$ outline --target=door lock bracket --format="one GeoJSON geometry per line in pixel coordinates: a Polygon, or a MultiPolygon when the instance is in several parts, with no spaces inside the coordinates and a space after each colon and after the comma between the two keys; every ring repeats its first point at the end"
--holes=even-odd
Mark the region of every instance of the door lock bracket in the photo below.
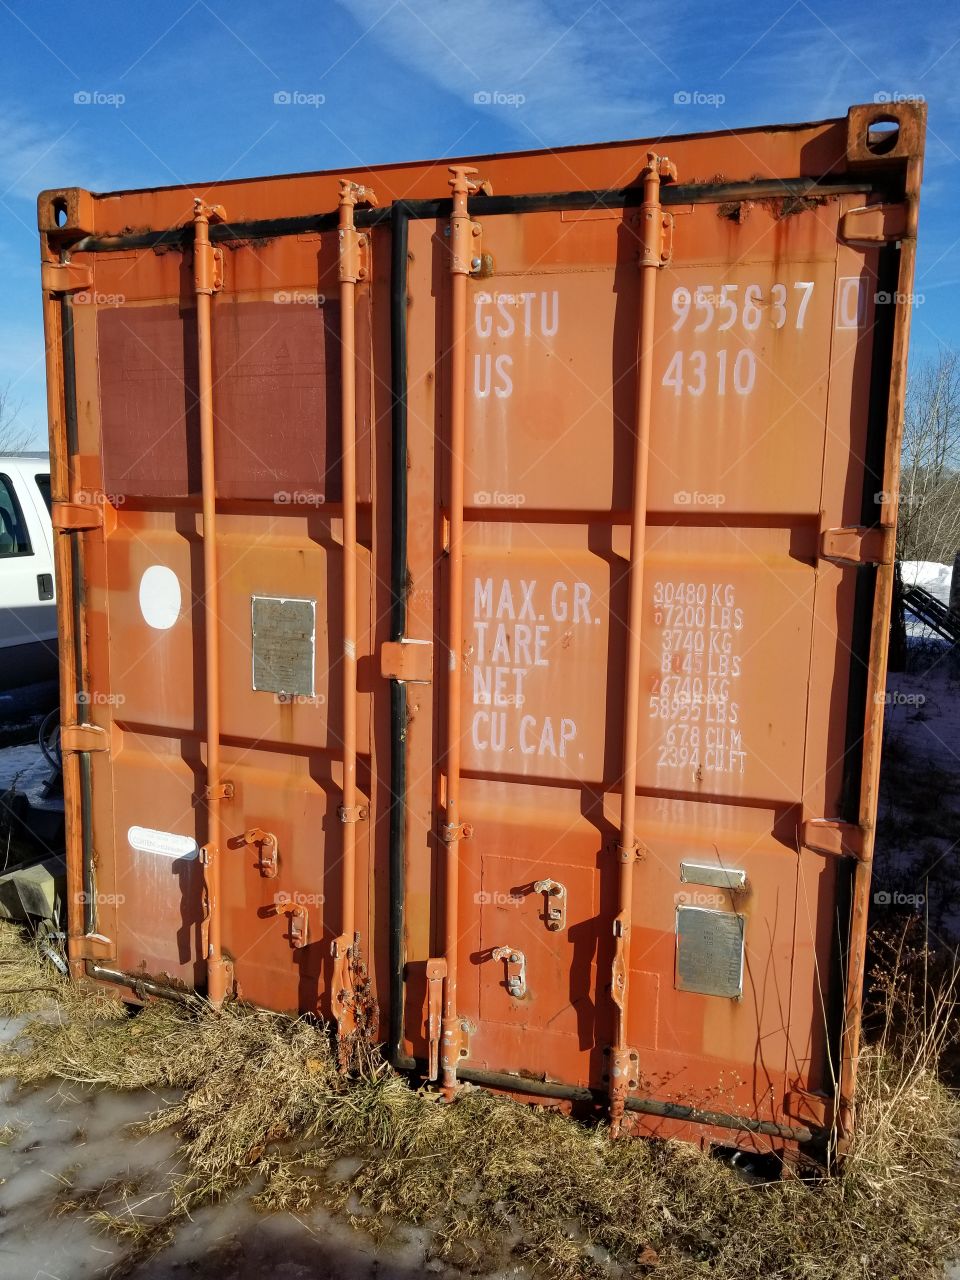
{"type": "Polygon", "coordinates": [[[524,954],[521,950],[508,946],[501,946],[494,949],[492,953],[492,959],[505,962],[506,970],[506,989],[514,999],[522,999],[526,994],[526,959],[524,954]]]}
{"type": "Polygon", "coordinates": [[[256,826],[245,831],[242,840],[244,845],[257,847],[259,856],[258,863],[258,869],[264,878],[276,878],[278,871],[278,843],[277,838],[273,833],[265,831],[256,826]]]}
{"type": "Polygon", "coordinates": [[[270,909],[270,913],[279,916],[286,916],[289,921],[289,930],[287,935],[292,949],[297,950],[307,946],[309,931],[309,920],[307,908],[303,904],[289,900],[284,900],[273,903],[270,909]]]}
{"type": "Polygon", "coordinates": [[[534,891],[545,895],[545,913],[544,917],[547,929],[551,931],[560,931],[566,927],[567,889],[561,882],[553,879],[541,879],[534,883],[534,891]]]}

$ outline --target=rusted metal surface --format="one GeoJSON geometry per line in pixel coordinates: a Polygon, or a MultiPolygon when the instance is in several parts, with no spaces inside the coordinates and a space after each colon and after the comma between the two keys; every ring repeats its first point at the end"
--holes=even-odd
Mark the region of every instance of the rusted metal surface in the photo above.
{"type": "Polygon", "coordinates": [[[486,158],[442,168],[430,163],[215,184],[197,209],[184,188],[110,195],[58,189],[39,197],[61,637],[72,972],[149,993],[191,991],[323,1016],[337,1025],[345,1065],[367,1039],[388,1038],[395,1060],[453,1095],[463,1080],[611,1118],[614,1129],[768,1146],[844,1142],[851,1129],[878,775],[903,397],[924,123],[922,106],[853,107],[846,120],[660,141],[677,174],[643,142],[486,158]]]}
{"type": "Polygon", "coordinates": [[[216,523],[215,434],[213,387],[211,296],[223,288],[223,251],[212,246],[209,239],[209,222],[226,220],[222,206],[208,206],[198,198],[194,203],[193,285],[196,299],[197,385],[200,445],[203,570],[202,594],[205,691],[206,801],[206,840],[199,853],[205,881],[205,960],[208,998],[217,1005],[231,992],[232,972],[229,960],[223,955],[222,930],[221,868],[222,842],[221,803],[231,797],[225,792],[221,768],[220,611],[219,607],[220,579],[216,523]]]}

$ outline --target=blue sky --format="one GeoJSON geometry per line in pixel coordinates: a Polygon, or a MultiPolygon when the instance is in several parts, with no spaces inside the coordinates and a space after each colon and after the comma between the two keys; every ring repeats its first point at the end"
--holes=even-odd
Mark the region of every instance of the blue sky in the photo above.
{"type": "Polygon", "coordinates": [[[343,0],[273,5],[247,0],[181,0],[111,6],[107,11],[65,7],[61,0],[0,0],[0,259],[5,269],[0,315],[0,389],[7,385],[35,444],[46,440],[35,205],[37,191],[61,184],[108,190],[382,162],[837,117],[879,93],[922,95],[929,103],[930,121],[923,201],[913,348],[915,358],[960,343],[960,316],[954,300],[960,281],[960,7],[946,2],[787,0],[740,6],[691,1],[568,0],[343,0]],[[676,103],[676,94],[703,95],[708,101],[676,103]],[[286,92],[300,102],[275,103],[286,92]],[[500,100],[475,102],[484,92],[500,100]]]}

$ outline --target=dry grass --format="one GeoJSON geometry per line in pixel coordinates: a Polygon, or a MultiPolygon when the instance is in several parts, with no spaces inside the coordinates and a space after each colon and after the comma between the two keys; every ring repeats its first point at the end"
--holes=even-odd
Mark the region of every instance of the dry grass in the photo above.
{"type": "Polygon", "coordinates": [[[607,1275],[615,1262],[629,1275],[675,1280],[706,1276],[754,1280],[941,1280],[945,1262],[960,1255],[960,1102],[936,1077],[937,1059],[956,1023],[951,991],[907,1017],[910,985],[895,964],[886,978],[889,1034],[861,1059],[860,1132],[842,1174],[816,1183],[790,1178],[755,1187],[725,1165],[682,1143],[609,1140],[606,1132],[466,1087],[452,1107],[413,1089],[373,1054],[351,1081],[339,1075],[324,1029],[243,1007],[179,1007],[156,1001],[131,1018],[110,997],[68,986],[8,928],[0,931],[0,1010],[36,1013],[21,1042],[0,1056],[0,1073],[30,1084],[56,1078],[118,1089],[172,1088],[183,1092],[148,1121],[148,1130],[175,1129],[182,1147],[179,1169],[143,1213],[139,1188],[106,1189],[74,1205],[140,1252],[162,1248],[179,1220],[198,1206],[230,1197],[256,1180],[258,1208],[302,1211],[322,1202],[380,1240],[401,1225],[428,1226],[434,1255],[465,1270],[486,1270],[508,1259],[523,1261],[545,1275],[575,1279],[607,1275]],[[56,998],[23,994],[31,984],[56,988],[56,998]]]}

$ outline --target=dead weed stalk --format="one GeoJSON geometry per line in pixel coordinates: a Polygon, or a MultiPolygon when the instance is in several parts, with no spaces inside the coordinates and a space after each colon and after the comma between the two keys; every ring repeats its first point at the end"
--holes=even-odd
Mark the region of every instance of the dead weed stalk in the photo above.
{"type": "Polygon", "coordinates": [[[413,1088],[372,1050],[350,1079],[340,1072],[325,1028],[237,1004],[214,1011],[199,1001],[187,1008],[156,1000],[131,1017],[112,996],[53,977],[49,966],[12,928],[0,928],[0,987],[56,987],[56,995],[0,995],[0,1011],[29,1018],[18,1041],[0,1053],[0,1073],[30,1085],[55,1078],[115,1089],[161,1088],[179,1091],[142,1128],[177,1132],[182,1157],[164,1187],[170,1210],[139,1225],[128,1205],[90,1204],[88,1212],[135,1248],[159,1249],[185,1215],[258,1184],[253,1203],[262,1210],[305,1212],[318,1203],[337,1211],[379,1240],[406,1225],[426,1228],[433,1256],[469,1272],[521,1260],[541,1274],[578,1280],[616,1273],[679,1280],[702,1276],[758,1280],[941,1280],[945,1263],[960,1254],[960,1101],[937,1077],[937,1062],[956,1030],[955,979],[932,1001],[921,998],[904,956],[893,955],[880,985],[889,1004],[884,1033],[860,1060],[859,1131],[841,1173],[815,1182],[792,1177],[750,1186],[729,1166],[682,1142],[610,1141],[605,1130],[467,1087],[450,1107],[413,1088]]]}

